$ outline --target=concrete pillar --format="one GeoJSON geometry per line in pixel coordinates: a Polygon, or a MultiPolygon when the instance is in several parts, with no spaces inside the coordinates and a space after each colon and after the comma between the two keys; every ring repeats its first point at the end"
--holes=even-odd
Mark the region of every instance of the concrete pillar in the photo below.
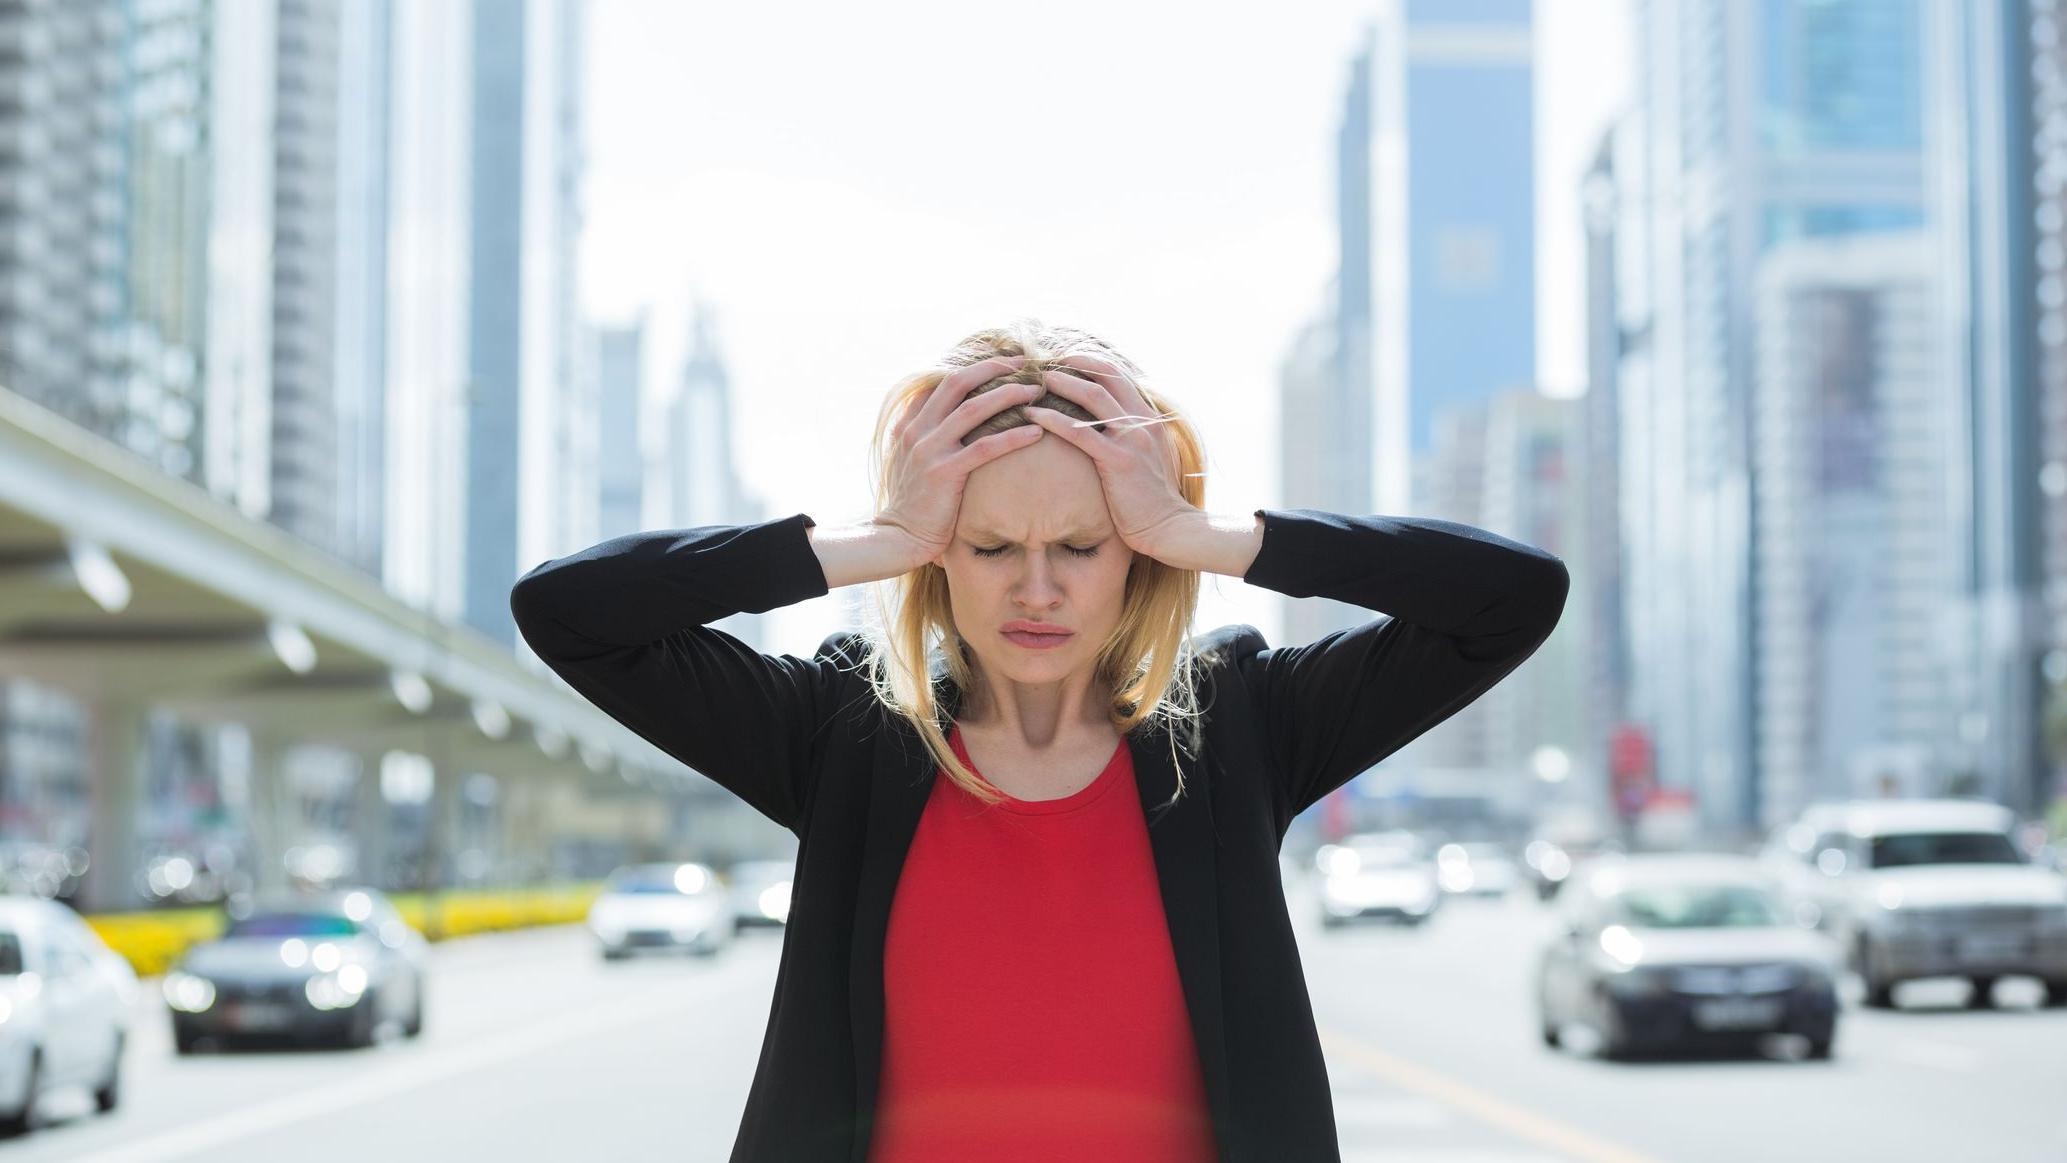
{"type": "Polygon", "coordinates": [[[383,891],[394,889],[388,864],[392,847],[393,814],[381,784],[383,750],[354,752],[359,768],[355,796],[352,832],[355,848],[356,871],[353,880],[383,891]]]}
{"type": "Polygon", "coordinates": [[[89,758],[90,830],[88,844],[88,866],[81,889],[81,905],[90,912],[123,911],[140,907],[143,902],[139,879],[142,867],[138,825],[143,811],[142,765],[146,707],[135,700],[107,700],[93,706],[89,758]]]}
{"type": "Polygon", "coordinates": [[[285,858],[287,851],[299,838],[297,803],[293,790],[287,783],[284,760],[288,748],[284,738],[258,728],[250,728],[251,790],[249,828],[254,856],[255,892],[278,893],[289,887],[285,858]]]}
{"type": "Polygon", "coordinates": [[[500,848],[504,856],[504,866],[515,883],[530,886],[544,880],[545,849],[543,845],[544,817],[540,781],[533,773],[513,772],[499,777],[501,788],[499,822],[501,827],[500,848]]]}

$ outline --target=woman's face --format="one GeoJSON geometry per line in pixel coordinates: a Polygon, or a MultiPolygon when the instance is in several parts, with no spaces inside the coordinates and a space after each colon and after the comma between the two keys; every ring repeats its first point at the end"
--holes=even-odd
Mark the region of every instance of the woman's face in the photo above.
{"type": "Polygon", "coordinates": [[[1088,455],[1051,434],[979,466],[967,478],[958,515],[955,539],[939,560],[948,575],[955,628],[980,664],[986,681],[1056,682],[1094,663],[1099,648],[1119,621],[1132,552],[1114,529],[1094,464],[1088,455]],[[1021,621],[1059,627],[1070,632],[1058,638],[1015,638],[1007,628],[1021,621]]]}

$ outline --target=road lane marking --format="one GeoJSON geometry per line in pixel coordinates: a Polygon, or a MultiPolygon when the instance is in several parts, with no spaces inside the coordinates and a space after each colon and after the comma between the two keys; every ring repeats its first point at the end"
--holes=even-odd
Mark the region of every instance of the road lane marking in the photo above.
{"type": "Polygon", "coordinates": [[[1438,1100],[1534,1144],[1587,1163],[1660,1163],[1655,1158],[1600,1138],[1457,1081],[1442,1074],[1332,1030],[1321,1030],[1324,1049],[1380,1076],[1406,1090],[1438,1100]]]}
{"type": "Polygon", "coordinates": [[[161,1163],[318,1116],[360,1105],[484,1067],[507,1064],[511,1059],[620,1026],[644,1023],[677,1011],[709,1005],[712,997],[699,991],[684,992],[675,981],[603,1006],[572,1012],[502,1036],[419,1056],[377,1054],[362,1073],[220,1115],[102,1151],[75,1157],[75,1163],[161,1163]]]}

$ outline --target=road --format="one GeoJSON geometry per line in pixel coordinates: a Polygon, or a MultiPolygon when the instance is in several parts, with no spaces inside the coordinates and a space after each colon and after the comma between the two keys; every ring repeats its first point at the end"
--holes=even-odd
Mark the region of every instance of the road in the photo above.
{"type": "MultiPolygon", "coordinates": [[[[1986,1158],[2003,1163],[2061,1163],[2067,1150],[2067,1010],[2039,1010],[2027,982],[2004,982],[1997,1011],[1965,1011],[1961,984],[1918,983],[1894,1014],[1846,1008],[1832,1062],[1763,1057],[1612,1063],[1539,1044],[1529,997],[1530,961],[1550,918],[1533,900],[1453,901],[1421,932],[1369,926],[1322,932],[1301,884],[1291,889],[1308,976],[1328,1055],[1344,1158],[1351,1163],[1715,1163],[1986,1158]]],[[[743,1107],[773,987],[780,934],[752,931],[719,957],[602,963],[577,927],[459,939],[435,948],[425,1033],[417,1042],[390,1038],[370,1050],[249,1050],[176,1057],[155,987],[140,1000],[119,1111],[95,1116],[85,1094],[51,1096],[52,1126],[0,1147],[6,1160],[88,1163],[401,1159],[584,1160],[723,1160],[743,1107]]]]}

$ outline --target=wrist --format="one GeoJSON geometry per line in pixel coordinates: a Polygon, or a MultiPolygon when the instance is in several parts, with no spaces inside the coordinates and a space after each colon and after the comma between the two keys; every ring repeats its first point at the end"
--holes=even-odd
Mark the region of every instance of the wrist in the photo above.
{"type": "Polygon", "coordinates": [[[1153,543],[1148,555],[1173,567],[1222,574],[1239,578],[1245,575],[1260,551],[1264,529],[1262,517],[1254,511],[1238,513],[1211,513],[1193,508],[1169,523],[1153,543]]]}
{"type": "Polygon", "coordinates": [[[844,525],[810,529],[812,547],[819,557],[830,589],[891,578],[917,569],[933,558],[901,527],[870,519],[844,525]]]}

